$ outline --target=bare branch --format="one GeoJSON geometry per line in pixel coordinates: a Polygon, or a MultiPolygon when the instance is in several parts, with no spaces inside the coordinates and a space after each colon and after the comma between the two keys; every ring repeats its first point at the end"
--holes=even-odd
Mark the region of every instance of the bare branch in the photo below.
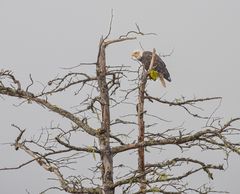
{"type": "Polygon", "coordinates": [[[67,148],[71,149],[72,150],[85,152],[92,153],[100,153],[100,149],[99,151],[96,147],[89,146],[86,148],[78,147],[71,145],[70,144],[65,142],[61,140],[59,136],[55,138],[59,144],[60,144],[66,147],[67,148]]]}
{"type": "Polygon", "coordinates": [[[85,123],[83,123],[80,119],[69,112],[55,105],[53,105],[47,101],[43,99],[35,97],[33,93],[28,92],[21,90],[15,90],[11,88],[7,87],[4,87],[0,86],[0,94],[16,97],[24,99],[30,100],[45,107],[54,112],[67,118],[73,122],[81,128],[90,135],[95,136],[97,135],[97,131],[89,126],[85,123]]]}
{"type": "MultiPolygon", "coordinates": [[[[121,145],[123,146],[117,146],[112,148],[112,152],[115,154],[123,152],[127,150],[136,149],[140,147],[144,147],[160,145],[170,145],[168,144],[177,145],[185,144],[187,143],[197,141],[201,141],[205,142],[209,141],[209,137],[213,138],[214,137],[220,137],[221,141],[225,142],[226,145],[229,150],[239,153],[238,149],[231,146],[226,141],[221,134],[222,133],[227,130],[227,127],[229,127],[231,123],[235,122],[240,120],[240,118],[235,118],[225,124],[222,128],[216,129],[210,129],[208,128],[204,130],[199,131],[189,135],[177,137],[172,137],[165,139],[154,140],[146,141],[140,143],[121,145]]],[[[213,141],[211,142],[215,144],[213,141]]]]}

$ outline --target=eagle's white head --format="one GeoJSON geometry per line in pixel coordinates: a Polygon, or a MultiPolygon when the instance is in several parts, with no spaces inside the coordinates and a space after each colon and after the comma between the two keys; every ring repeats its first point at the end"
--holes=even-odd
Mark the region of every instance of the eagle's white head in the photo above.
{"type": "Polygon", "coordinates": [[[131,57],[136,60],[140,60],[142,56],[143,52],[138,50],[136,50],[132,52],[131,57]]]}

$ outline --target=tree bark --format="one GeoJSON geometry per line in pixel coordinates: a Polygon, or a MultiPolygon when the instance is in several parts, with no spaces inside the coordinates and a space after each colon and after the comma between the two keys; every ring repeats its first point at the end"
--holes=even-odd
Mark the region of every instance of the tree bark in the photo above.
{"type": "MultiPolygon", "coordinates": [[[[140,82],[139,88],[138,101],[137,110],[138,120],[139,134],[138,139],[138,143],[141,144],[144,142],[145,131],[144,112],[144,106],[145,92],[148,74],[148,72],[146,72],[143,70],[140,82]]],[[[138,148],[138,168],[140,175],[141,173],[140,180],[140,192],[143,194],[147,193],[146,192],[146,183],[145,166],[145,162],[144,145],[143,145],[138,148]]],[[[156,51],[154,47],[151,62],[148,71],[150,71],[151,70],[154,64],[156,51]]]]}
{"type": "Polygon", "coordinates": [[[100,153],[102,163],[101,174],[102,172],[103,192],[106,194],[114,194],[114,188],[112,188],[113,182],[113,161],[112,150],[111,152],[109,137],[110,139],[110,119],[109,100],[109,96],[107,83],[106,78],[107,73],[106,64],[106,58],[105,53],[106,45],[103,39],[100,40],[100,41],[98,57],[96,65],[96,71],[98,79],[98,84],[100,92],[100,99],[102,115],[101,127],[99,131],[99,135],[100,153]]]}
{"type": "MultiPolygon", "coordinates": [[[[146,83],[147,81],[145,72],[143,72],[139,88],[138,103],[137,107],[138,123],[139,130],[138,143],[144,142],[145,125],[144,120],[144,95],[146,83]]],[[[145,193],[146,187],[145,178],[146,180],[145,174],[144,176],[145,168],[145,163],[144,150],[144,146],[140,146],[138,149],[138,169],[140,174],[142,174],[142,176],[140,178],[140,191],[143,193],[145,193]]]]}

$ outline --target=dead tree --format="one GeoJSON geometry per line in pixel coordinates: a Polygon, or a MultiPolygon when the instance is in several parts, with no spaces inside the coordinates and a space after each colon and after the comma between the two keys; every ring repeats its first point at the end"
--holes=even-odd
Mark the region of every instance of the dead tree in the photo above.
{"type": "MultiPolygon", "coordinates": [[[[115,39],[109,39],[111,27],[107,36],[100,39],[99,48],[96,62],[89,64],[81,64],[65,74],[47,82],[46,86],[37,94],[30,91],[35,83],[32,77],[29,78],[31,83],[25,88],[10,70],[0,70],[0,95],[7,97],[15,97],[21,100],[21,104],[26,103],[37,104],[67,119],[71,123],[72,129],[63,129],[60,125],[52,126],[40,134],[38,139],[28,139],[25,135],[25,126],[12,126],[20,131],[13,144],[16,150],[22,150],[33,159],[14,167],[1,167],[1,170],[16,170],[33,162],[37,162],[39,166],[55,175],[59,185],[53,188],[47,188],[44,192],[53,189],[63,190],[69,193],[107,194],[120,193],[158,193],[169,194],[192,193],[210,193],[215,191],[211,188],[206,186],[195,188],[188,184],[189,177],[200,172],[206,173],[209,178],[214,179],[213,170],[224,170],[223,164],[212,164],[194,157],[182,156],[185,151],[193,149],[197,147],[203,151],[221,151],[227,155],[234,153],[240,154],[240,144],[231,137],[239,136],[239,129],[236,125],[240,118],[231,119],[223,125],[220,119],[209,116],[203,116],[193,111],[202,103],[207,103],[221,99],[220,97],[187,99],[183,98],[168,100],[150,95],[147,90],[148,74],[143,68],[138,69],[123,65],[108,65],[106,59],[106,48],[114,44],[134,40],[139,36],[146,35],[137,27],[137,31],[131,31],[115,39]],[[161,107],[165,106],[181,108],[188,113],[191,117],[206,120],[206,125],[200,130],[187,130],[181,127],[176,127],[165,129],[156,124],[146,124],[147,107],[145,102],[161,107]],[[74,113],[50,102],[49,96],[64,92],[71,88],[75,91],[75,96],[86,94],[74,113]],[[64,175],[61,169],[72,166],[72,161],[77,162],[81,161],[82,153],[93,156],[96,163],[92,168],[92,175],[81,176],[77,175],[64,175]],[[174,146],[182,150],[181,156],[165,158],[157,162],[145,158],[145,149],[155,148],[160,149],[169,145],[174,146]],[[79,72],[78,68],[85,65],[97,72],[94,76],[83,72],[79,72]],[[82,137],[87,135],[91,139],[95,142],[85,146],[81,144],[82,137]],[[121,162],[120,158],[131,157],[138,162],[138,167],[125,159],[121,162]],[[72,139],[79,134],[79,142],[72,139]],[[183,168],[180,174],[173,170],[183,168]],[[121,107],[127,105],[132,112],[121,107]],[[118,112],[113,114],[112,110],[117,108],[118,112]],[[130,155],[126,154],[131,150],[135,152],[130,155]],[[120,161],[115,160],[116,156],[120,161]]],[[[155,55],[153,53],[152,64],[155,55]]]]}

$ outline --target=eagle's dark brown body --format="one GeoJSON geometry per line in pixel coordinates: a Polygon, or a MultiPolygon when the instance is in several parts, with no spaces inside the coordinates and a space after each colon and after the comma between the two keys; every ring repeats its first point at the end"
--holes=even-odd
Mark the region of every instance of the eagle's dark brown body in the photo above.
{"type": "MultiPolygon", "coordinates": [[[[171,82],[170,74],[169,73],[167,69],[165,64],[160,57],[156,54],[155,59],[153,66],[153,69],[162,74],[165,79],[170,82],[171,82]]],[[[148,70],[151,62],[152,56],[152,52],[148,51],[144,51],[143,53],[142,51],[142,55],[141,58],[138,59],[145,67],[146,70],[148,70]]]]}

